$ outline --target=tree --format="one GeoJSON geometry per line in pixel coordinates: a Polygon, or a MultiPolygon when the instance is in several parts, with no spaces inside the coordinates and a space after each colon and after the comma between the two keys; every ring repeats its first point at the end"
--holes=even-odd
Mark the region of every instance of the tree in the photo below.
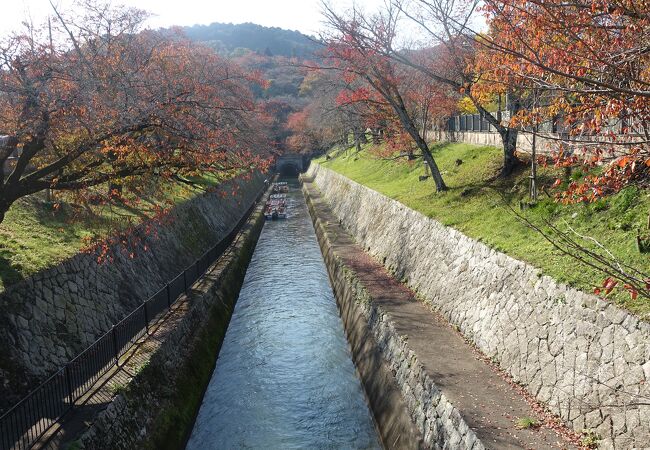
{"type": "Polygon", "coordinates": [[[304,109],[307,116],[305,124],[309,133],[319,136],[320,150],[326,150],[340,143],[346,148],[349,144],[349,137],[353,137],[353,144],[359,152],[366,137],[366,129],[369,125],[369,109],[367,104],[359,102],[349,102],[341,101],[341,93],[349,91],[351,87],[336,71],[324,70],[312,65],[301,86],[300,93],[308,102],[304,109]]]}
{"type": "Polygon", "coordinates": [[[360,81],[367,85],[367,90],[362,87],[356,90],[354,94],[359,95],[367,102],[373,101],[372,94],[391,108],[404,130],[412,138],[431,170],[437,191],[443,191],[447,188],[430,149],[421,132],[412,113],[408,107],[401,78],[402,76],[401,67],[393,60],[386,56],[392,48],[395,36],[396,16],[390,12],[369,17],[364,16],[359,10],[354,9],[350,17],[343,17],[325,5],[325,15],[331,34],[326,37],[327,45],[326,61],[330,63],[330,68],[337,70],[341,73],[346,82],[350,83],[360,81]],[[363,31],[370,31],[371,37],[363,31]]]}
{"type": "Polygon", "coordinates": [[[114,9],[102,3],[86,1],[74,20],[56,9],[49,27],[28,27],[24,32],[11,35],[0,46],[0,135],[7,135],[0,150],[0,168],[12,155],[16,159],[8,174],[0,173],[0,223],[13,203],[20,198],[46,189],[82,191],[96,185],[113,182],[126,183],[146,177],[176,178],[186,172],[226,170],[235,167],[250,168],[262,159],[251,152],[261,140],[252,125],[255,106],[247,84],[252,79],[235,66],[221,59],[211,49],[192,44],[176,33],[141,30],[146,13],[136,9],[114,9]]]}
{"type": "Polygon", "coordinates": [[[573,151],[562,151],[567,145],[574,149],[580,146],[587,150],[582,161],[590,165],[609,163],[602,173],[586,179],[586,183],[572,183],[564,198],[568,200],[591,201],[605,194],[615,192],[630,183],[645,184],[650,174],[650,55],[647,50],[647,38],[650,27],[649,3],[645,0],[619,1],[539,1],[487,0],[484,7],[491,31],[479,39],[482,49],[478,58],[483,74],[483,84],[540,93],[542,101],[537,107],[521,111],[515,119],[522,124],[560,119],[567,132],[558,143],[558,165],[576,164],[581,161],[573,151]]]}
{"type": "MultiPolygon", "coordinates": [[[[416,69],[436,83],[444,85],[467,97],[478,111],[498,132],[502,140],[504,157],[501,177],[509,176],[520,163],[516,155],[518,129],[501,119],[500,112],[493,113],[486,108],[483,96],[473,88],[480,78],[474,67],[478,33],[471,29],[470,24],[476,19],[479,0],[415,0],[411,1],[391,0],[391,5],[387,10],[396,15],[401,13],[426,36],[426,43],[419,52],[405,51],[391,47],[386,49],[385,54],[396,61],[416,69]]],[[[517,92],[508,91],[510,101],[508,106],[511,111],[516,112],[520,109],[517,92]]],[[[370,39],[379,39],[382,37],[369,33],[370,39]]]]}
{"type": "MultiPolygon", "coordinates": [[[[650,178],[650,55],[648,51],[648,34],[650,30],[650,5],[647,0],[614,1],[558,0],[486,0],[484,8],[490,28],[489,33],[477,39],[482,49],[478,58],[485,85],[501,89],[505,86],[525,92],[539,93],[541,101],[535,107],[521,111],[514,120],[523,125],[547,121],[560,122],[566,131],[557,141],[557,151],[554,158],[555,165],[566,167],[585,165],[588,175],[581,180],[570,181],[567,188],[561,188],[556,198],[564,203],[592,202],[632,184],[647,189],[650,178]]],[[[623,265],[594,238],[552,228],[546,231],[529,223],[563,252],[603,272],[607,277],[598,293],[608,293],[619,283],[634,298],[640,295],[650,299],[650,276],[645,270],[623,265]]],[[[637,243],[641,252],[642,236],[638,230],[637,243]]],[[[557,179],[555,186],[562,186],[562,180],[557,179]]]]}

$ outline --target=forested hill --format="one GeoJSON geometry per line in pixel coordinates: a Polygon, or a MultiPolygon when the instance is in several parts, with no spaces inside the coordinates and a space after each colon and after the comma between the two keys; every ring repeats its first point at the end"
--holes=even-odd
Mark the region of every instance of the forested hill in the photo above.
{"type": "Polygon", "coordinates": [[[207,43],[221,54],[230,55],[237,54],[239,49],[249,49],[268,56],[283,56],[288,57],[311,58],[319,46],[307,36],[297,31],[287,30],[275,27],[266,27],[252,23],[236,24],[213,23],[209,25],[195,25],[184,29],[188,36],[193,40],[207,43]]]}

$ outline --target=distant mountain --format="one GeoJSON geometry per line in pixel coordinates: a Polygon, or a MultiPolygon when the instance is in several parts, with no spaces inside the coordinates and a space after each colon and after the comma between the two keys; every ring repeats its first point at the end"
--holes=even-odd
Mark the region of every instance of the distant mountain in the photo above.
{"type": "Polygon", "coordinates": [[[309,37],[297,31],[286,30],[276,27],[266,27],[252,23],[236,24],[214,23],[208,25],[196,25],[184,28],[184,30],[190,39],[208,44],[220,53],[228,56],[235,55],[243,49],[249,49],[255,52],[269,56],[279,56],[305,58],[312,58],[319,45],[309,37]]]}

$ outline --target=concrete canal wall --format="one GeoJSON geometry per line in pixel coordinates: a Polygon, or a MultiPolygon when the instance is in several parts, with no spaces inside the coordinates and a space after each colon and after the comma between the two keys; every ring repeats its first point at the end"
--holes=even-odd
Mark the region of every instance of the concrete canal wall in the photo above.
{"type": "MultiPolygon", "coordinates": [[[[312,164],[306,176],[312,178],[342,226],[365,249],[399,279],[404,281],[432,309],[440,313],[471,342],[576,431],[591,430],[601,437],[600,448],[649,448],[650,442],[650,326],[612,304],[559,283],[530,266],[496,251],[403,205],[319,165],[312,164]]],[[[371,328],[381,326],[381,320],[371,311],[364,311],[371,328]]],[[[386,338],[388,331],[377,328],[373,333],[386,338]]],[[[455,421],[456,432],[465,429],[455,421]]],[[[390,349],[388,354],[400,354],[390,349]]]]}
{"type": "Polygon", "coordinates": [[[98,263],[96,255],[81,253],[50,269],[41,272],[10,287],[0,294],[0,342],[5,344],[0,352],[0,411],[10,406],[44,377],[61,367],[139,305],[145,299],[157,291],[229,232],[254,200],[264,183],[264,175],[256,174],[249,179],[239,179],[225,183],[218,191],[199,196],[174,208],[166,222],[157,226],[155,231],[144,235],[142,244],[148,247],[147,251],[137,251],[134,258],[117,250],[115,261],[108,263],[98,263]]]}

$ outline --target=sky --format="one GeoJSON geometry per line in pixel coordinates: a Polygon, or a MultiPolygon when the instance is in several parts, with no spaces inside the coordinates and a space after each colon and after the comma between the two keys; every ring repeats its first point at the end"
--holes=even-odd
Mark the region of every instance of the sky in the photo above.
{"type": "MultiPolygon", "coordinates": [[[[311,35],[315,35],[320,28],[320,0],[112,0],[113,4],[135,6],[155,14],[148,24],[154,28],[178,25],[208,24],[214,22],[237,23],[251,22],[266,26],[272,26],[299,31],[311,35]]],[[[52,11],[48,0],[0,0],[0,37],[17,28],[24,19],[31,17],[33,22],[39,23],[52,11]]],[[[369,9],[373,9],[383,4],[385,0],[355,0],[355,3],[369,9]]],[[[344,10],[352,5],[352,0],[329,0],[337,10],[344,10]]],[[[65,9],[71,6],[75,0],[52,0],[54,4],[65,9]]]]}

